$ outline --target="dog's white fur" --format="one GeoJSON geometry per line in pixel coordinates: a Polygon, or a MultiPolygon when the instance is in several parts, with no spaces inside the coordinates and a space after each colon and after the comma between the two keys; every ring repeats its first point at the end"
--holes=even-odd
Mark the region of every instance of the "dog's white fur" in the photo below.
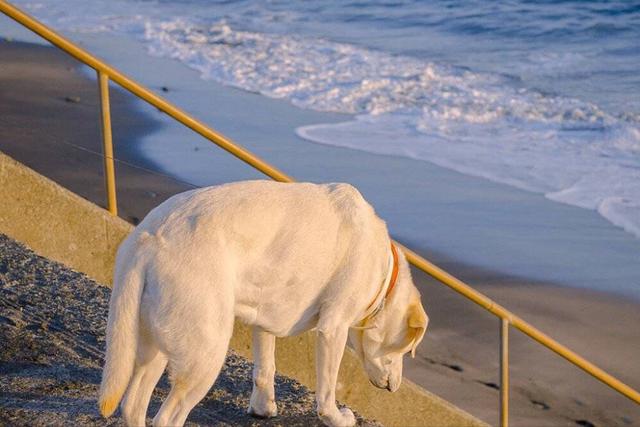
{"type": "Polygon", "coordinates": [[[356,189],[346,184],[284,184],[267,181],[251,181],[195,190],[176,195],[153,210],[118,248],[107,330],[107,351],[99,402],[103,416],[112,415],[120,400],[127,425],[144,425],[151,394],[167,364],[173,388],[154,419],[154,426],[182,425],[193,407],[203,398],[213,384],[223,364],[236,317],[253,327],[254,383],[249,412],[258,416],[273,417],[277,412],[274,393],[274,337],[292,335],[317,328],[317,412],[326,425],[349,426],[356,422],[351,410],[336,408],[335,387],[340,363],[348,335],[373,384],[394,391],[401,385],[402,356],[420,343],[428,323],[406,261],[400,250],[398,282],[380,312],[368,318],[370,302],[379,300],[383,281],[389,274],[390,241],[386,226],[356,189]]]}

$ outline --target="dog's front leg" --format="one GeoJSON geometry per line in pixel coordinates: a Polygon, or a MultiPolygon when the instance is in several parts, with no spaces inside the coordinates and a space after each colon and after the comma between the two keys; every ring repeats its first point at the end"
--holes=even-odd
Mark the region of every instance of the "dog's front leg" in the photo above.
{"type": "Polygon", "coordinates": [[[341,361],[344,351],[348,334],[348,329],[338,328],[332,328],[328,330],[320,327],[317,334],[316,357],[317,388],[316,392],[317,412],[320,418],[327,426],[334,427],[346,427],[355,425],[356,420],[354,414],[348,408],[338,409],[335,398],[335,392],[338,374],[341,361]]]}
{"type": "Polygon", "coordinates": [[[248,413],[258,417],[273,417],[277,415],[277,408],[275,400],[274,382],[275,368],[275,336],[255,326],[252,330],[252,349],[254,358],[253,381],[253,386],[248,413]]]}

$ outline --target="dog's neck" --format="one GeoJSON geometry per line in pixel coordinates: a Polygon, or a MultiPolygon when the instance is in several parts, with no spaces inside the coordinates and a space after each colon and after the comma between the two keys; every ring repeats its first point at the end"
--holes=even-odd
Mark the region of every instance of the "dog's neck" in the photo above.
{"type": "Polygon", "coordinates": [[[394,289],[397,282],[398,274],[399,270],[397,249],[393,243],[390,244],[391,252],[389,258],[389,266],[387,270],[387,275],[386,275],[380,290],[365,312],[366,313],[364,317],[359,323],[361,327],[365,327],[366,323],[377,315],[384,307],[387,300],[394,289]]]}

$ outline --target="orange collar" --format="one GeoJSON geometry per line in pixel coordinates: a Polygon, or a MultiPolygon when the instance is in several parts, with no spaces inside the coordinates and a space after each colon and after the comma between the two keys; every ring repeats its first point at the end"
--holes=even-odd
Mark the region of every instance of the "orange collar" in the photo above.
{"type": "MultiPolygon", "coordinates": [[[[386,299],[388,298],[395,286],[397,281],[398,273],[398,254],[395,245],[391,242],[391,248],[393,263],[386,291],[383,297],[376,307],[370,312],[371,309],[379,298],[380,294],[378,294],[368,307],[366,311],[370,313],[363,318],[363,322],[375,316],[384,307],[386,299]]],[[[383,293],[386,282],[386,278],[383,284],[383,289],[380,289],[383,293]]]]}
{"type": "Polygon", "coordinates": [[[391,242],[391,247],[393,258],[393,265],[390,282],[388,289],[385,295],[385,300],[389,296],[393,289],[396,284],[398,273],[399,268],[398,267],[398,257],[397,250],[394,244],[391,242]]]}

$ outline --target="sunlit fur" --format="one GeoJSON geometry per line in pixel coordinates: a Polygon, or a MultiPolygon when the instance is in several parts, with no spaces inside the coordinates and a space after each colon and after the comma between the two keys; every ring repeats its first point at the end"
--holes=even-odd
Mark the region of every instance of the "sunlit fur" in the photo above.
{"type": "MultiPolygon", "coordinates": [[[[248,412],[266,418],[277,414],[274,389],[274,336],[291,336],[316,327],[317,413],[328,426],[351,426],[356,420],[348,408],[338,409],[334,398],[339,366],[351,326],[360,325],[389,270],[390,242],[385,224],[355,188],[346,184],[283,184],[265,181],[251,181],[195,190],[174,196],[152,211],[118,249],[107,329],[107,350],[98,406],[105,417],[110,415],[122,399],[121,410],[127,425],[144,425],[150,395],[167,367],[172,389],[154,419],[154,425],[183,425],[191,409],[201,400],[213,384],[223,364],[236,318],[253,327],[254,385],[248,412]]],[[[373,383],[394,391],[400,384],[403,354],[419,343],[428,322],[404,258],[400,256],[398,281],[383,310],[368,322],[374,327],[351,337],[373,383]]]]}

